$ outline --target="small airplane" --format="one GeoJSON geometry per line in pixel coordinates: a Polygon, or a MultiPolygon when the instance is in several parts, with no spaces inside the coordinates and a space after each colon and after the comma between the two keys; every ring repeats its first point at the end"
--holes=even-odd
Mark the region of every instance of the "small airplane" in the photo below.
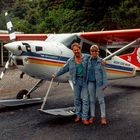
{"type": "MultiPolygon", "coordinates": [[[[130,77],[134,77],[140,69],[139,53],[140,33],[140,29],[133,29],[119,30],[107,31],[85,32],[78,33],[48,34],[24,34],[16,35],[13,29],[12,23],[7,13],[5,13],[7,24],[7,28],[9,32],[9,36],[11,42],[4,45],[4,47],[10,51],[11,53],[10,57],[5,66],[4,71],[0,74],[0,79],[2,79],[7,68],[11,60],[16,66],[22,72],[20,76],[22,78],[24,74],[26,74],[32,77],[39,79],[39,80],[29,91],[25,90],[21,90],[17,95],[17,99],[30,98],[30,94],[43,84],[44,81],[49,80],[51,81],[49,88],[43,102],[41,109],[43,112],[52,114],[56,115],[70,115],[73,108],[67,108],[52,110],[43,110],[45,102],[47,98],[49,90],[53,81],[52,80],[52,75],[58,71],[66,62],[69,58],[73,56],[73,52],[70,48],[71,43],[75,42],[79,42],[81,46],[82,53],[89,53],[89,49],[92,44],[98,44],[100,47],[100,54],[103,59],[107,61],[106,68],[108,79],[114,79],[130,77]],[[122,56],[116,56],[131,47],[134,48],[134,54],[126,54],[122,56]],[[136,62],[131,59],[131,61],[127,60],[128,56],[133,56],[136,62]],[[110,48],[117,49],[116,51],[112,52],[109,50],[110,48]],[[34,39],[39,38],[36,40],[34,39]]],[[[62,76],[61,76],[55,80],[61,82],[68,82],[68,72],[62,76]]],[[[0,39],[2,39],[6,36],[9,37],[6,35],[0,35],[0,39]]],[[[71,81],[70,83],[72,88],[71,81]]]]}

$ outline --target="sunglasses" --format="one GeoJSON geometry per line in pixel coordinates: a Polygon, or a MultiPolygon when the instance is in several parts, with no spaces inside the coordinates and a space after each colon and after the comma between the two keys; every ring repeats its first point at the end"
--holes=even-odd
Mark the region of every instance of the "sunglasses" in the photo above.
{"type": "Polygon", "coordinates": [[[91,52],[98,52],[98,50],[91,50],[91,52]]]}

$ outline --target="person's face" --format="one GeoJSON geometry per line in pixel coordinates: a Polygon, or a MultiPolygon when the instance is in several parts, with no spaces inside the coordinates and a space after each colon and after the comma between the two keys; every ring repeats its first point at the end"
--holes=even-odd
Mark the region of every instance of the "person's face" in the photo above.
{"type": "Polygon", "coordinates": [[[76,57],[80,57],[81,55],[81,50],[78,46],[74,46],[72,50],[74,54],[76,57]]]}
{"type": "Polygon", "coordinates": [[[99,52],[100,51],[96,48],[94,48],[90,50],[90,53],[92,58],[96,58],[98,56],[99,52]]]}

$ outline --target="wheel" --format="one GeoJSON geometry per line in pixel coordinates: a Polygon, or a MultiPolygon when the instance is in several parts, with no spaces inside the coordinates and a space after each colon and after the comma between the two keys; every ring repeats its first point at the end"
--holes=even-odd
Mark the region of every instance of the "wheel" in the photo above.
{"type": "Polygon", "coordinates": [[[27,97],[25,98],[30,98],[30,95],[27,95],[28,91],[24,89],[24,90],[19,91],[16,97],[18,99],[23,99],[25,95],[27,97]]]}

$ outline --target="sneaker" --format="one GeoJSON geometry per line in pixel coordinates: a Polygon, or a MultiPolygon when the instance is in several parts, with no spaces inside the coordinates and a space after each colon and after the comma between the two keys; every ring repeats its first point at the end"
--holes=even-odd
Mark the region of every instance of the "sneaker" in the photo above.
{"type": "Polygon", "coordinates": [[[89,123],[90,122],[86,119],[83,119],[82,122],[83,124],[88,125],[89,123]]]}
{"type": "Polygon", "coordinates": [[[95,121],[95,117],[91,117],[89,120],[90,125],[91,124],[95,121]]]}
{"type": "Polygon", "coordinates": [[[107,123],[106,118],[104,117],[102,117],[101,122],[102,125],[106,125],[107,123]]]}
{"type": "Polygon", "coordinates": [[[75,120],[73,121],[78,122],[80,121],[80,116],[76,116],[75,120]]]}

